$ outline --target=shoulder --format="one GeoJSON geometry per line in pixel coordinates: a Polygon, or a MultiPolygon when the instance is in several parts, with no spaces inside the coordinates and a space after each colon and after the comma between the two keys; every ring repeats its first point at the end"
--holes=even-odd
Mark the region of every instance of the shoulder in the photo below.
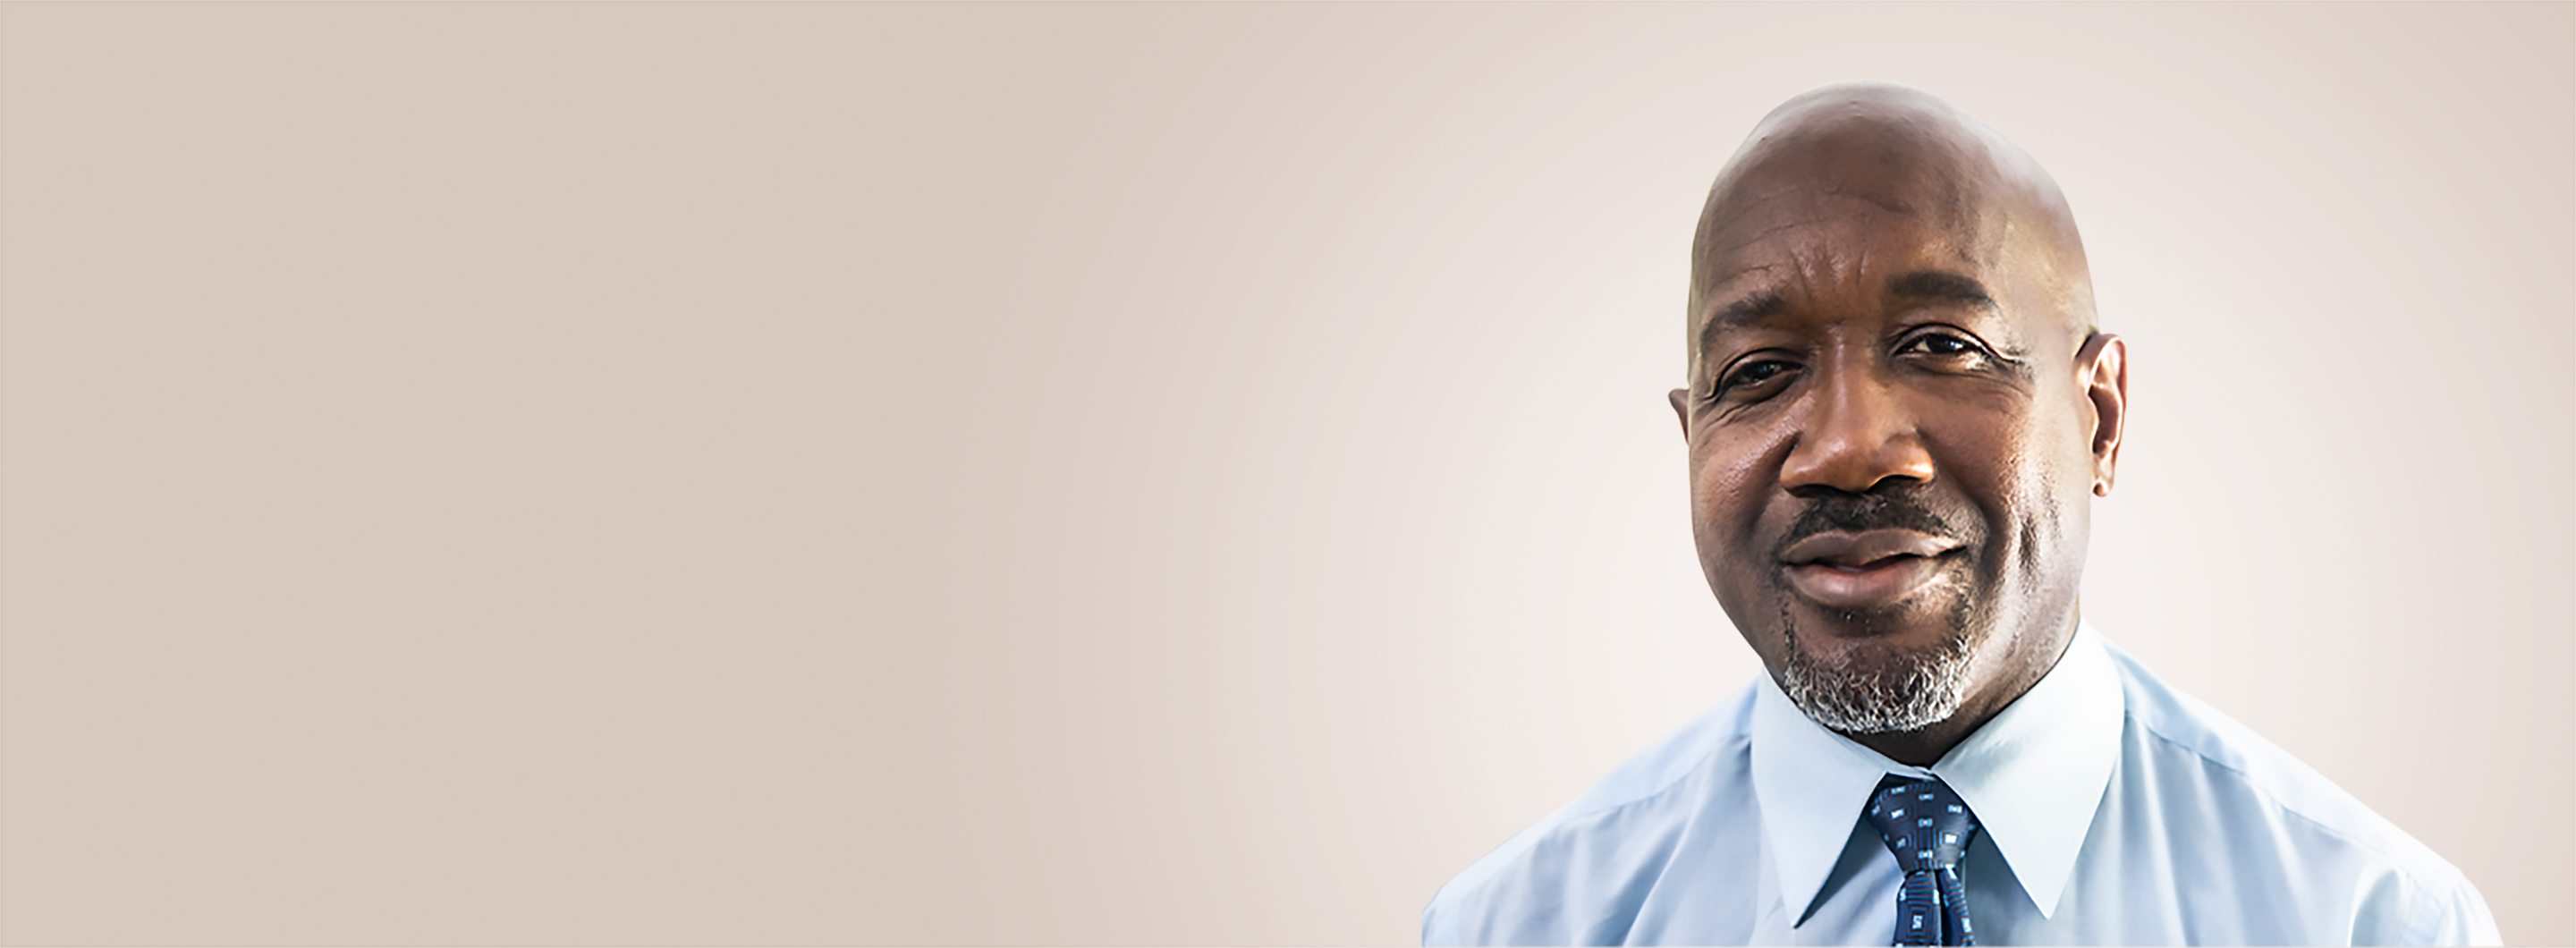
{"type": "Polygon", "coordinates": [[[1754,689],[1748,687],[1627,760],[1579,797],[1510,839],[1444,885],[1423,913],[1424,944],[1533,943],[1592,943],[1617,940],[1696,814],[1729,783],[1744,783],[1754,689]]]}
{"type": "Polygon", "coordinates": [[[2497,937],[2492,919],[2476,889],[2455,867],[2299,760],[2214,708],[2167,685],[2133,657],[2111,647],[2129,719],[2122,767],[2139,769],[2130,792],[2166,799],[2160,810],[2189,805],[2196,813],[2165,813],[2159,821],[2178,831],[2189,825],[2223,845],[2194,847],[2237,863],[2212,870],[2258,876],[2275,869],[2288,896],[2306,890],[2350,902],[2331,913],[2350,940],[2395,943],[2493,943],[2497,937]]]}

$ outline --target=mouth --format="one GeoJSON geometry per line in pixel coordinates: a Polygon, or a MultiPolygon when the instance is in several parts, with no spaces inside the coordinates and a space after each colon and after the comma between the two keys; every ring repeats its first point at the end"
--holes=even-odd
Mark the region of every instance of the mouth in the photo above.
{"type": "Polygon", "coordinates": [[[1825,532],[1806,537],[1786,547],[1781,558],[1789,585],[1797,594],[1821,606],[1836,609],[1865,609],[1892,605],[1909,598],[1941,577],[1940,561],[1960,548],[1956,540],[1905,530],[1883,529],[1854,532],[1825,532]]]}

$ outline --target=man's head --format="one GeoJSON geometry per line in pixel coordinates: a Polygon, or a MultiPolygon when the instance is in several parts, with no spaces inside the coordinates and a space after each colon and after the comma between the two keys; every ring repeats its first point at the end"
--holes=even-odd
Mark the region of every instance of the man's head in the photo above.
{"type": "Polygon", "coordinates": [[[1688,388],[1672,393],[1689,446],[1694,537],[1716,597],[1782,686],[1811,717],[1902,760],[1926,764],[2033,684],[2054,662],[2072,631],[2089,527],[2089,497],[2110,488],[2125,408],[2125,348],[2097,331],[2084,254],[2071,215],[2053,181],[2026,153],[1946,103],[1908,86],[1853,82],[1795,97],[1765,118],[1717,178],[1698,226],[1690,291],[1688,388]]]}

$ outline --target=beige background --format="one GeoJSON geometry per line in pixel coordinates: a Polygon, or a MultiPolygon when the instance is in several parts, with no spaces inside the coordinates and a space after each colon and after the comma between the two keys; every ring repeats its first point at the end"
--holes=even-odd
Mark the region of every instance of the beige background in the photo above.
{"type": "Polygon", "coordinates": [[[2563,826],[2537,822],[2571,771],[2570,263],[2576,259],[2576,6],[1077,6],[121,4],[0,7],[0,939],[21,943],[1403,943],[1439,883],[1755,672],[1696,573],[1685,522],[1681,443],[1661,393],[1678,380],[1687,241],[1705,186],[1736,141],[1778,100],[1829,80],[1873,76],[1924,85],[2005,130],[2058,174],[2090,239],[2104,320],[2133,340],[2135,416],[2121,490],[2100,506],[2088,614],[2172,681],[2252,724],[2467,870],[2514,941],[2573,941],[2563,826]]]}

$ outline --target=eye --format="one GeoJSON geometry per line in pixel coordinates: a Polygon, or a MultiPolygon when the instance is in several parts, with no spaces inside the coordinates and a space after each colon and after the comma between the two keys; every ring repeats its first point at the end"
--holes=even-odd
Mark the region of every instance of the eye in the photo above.
{"type": "Polygon", "coordinates": [[[1983,346],[1962,334],[1940,330],[1930,330],[1907,338],[1896,350],[1897,355],[1931,359],[1943,364],[1964,367],[1982,366],[1990,358],[1990,354],[1983,346]]]}
{"type": "Polygon", "coordinates": [[[1739,363],[1720,378],[1713,394],[1718,397],[1733,395],[1758,397],[1774,387],[1773,383],[1785,380],[1799,368],[1795,363],[1776,359],[1762,359],[1756,358],[1739,363]]]}

